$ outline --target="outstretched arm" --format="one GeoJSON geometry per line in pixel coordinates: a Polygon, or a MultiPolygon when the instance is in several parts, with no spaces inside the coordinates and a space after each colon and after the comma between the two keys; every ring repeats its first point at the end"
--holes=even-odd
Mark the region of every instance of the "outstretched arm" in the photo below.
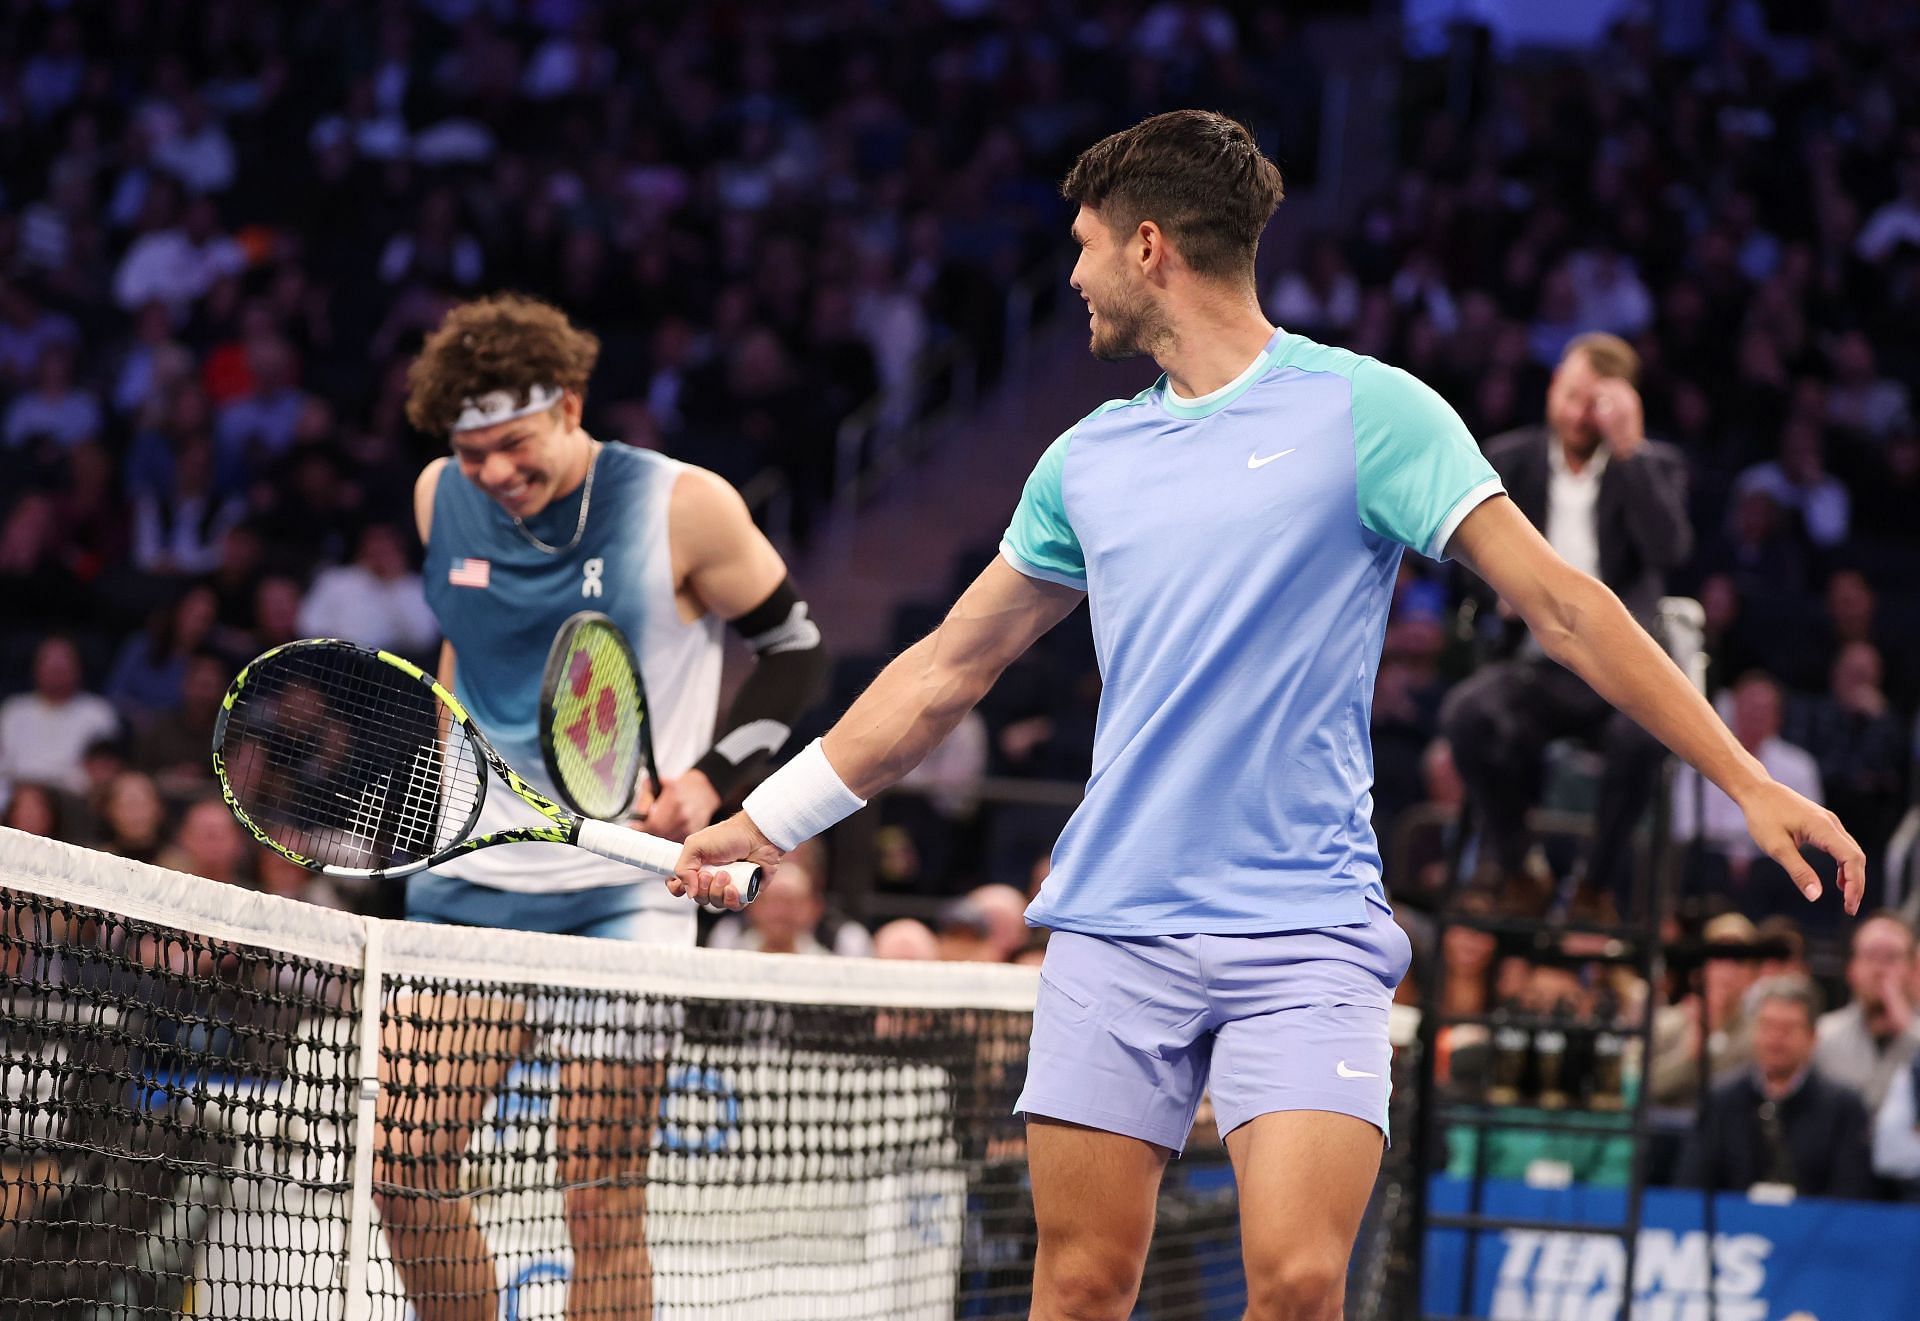
{"type": "MultiPolygon", "coordinates": [[[[784,776],[811,757],[823,754],[827,770],[850,796],[863,801],[899,780],[947,736],[1011,662],[1083,600],[1084,593],[1023,575],[997,556],[960,598],[938,629],[893,660],[826,735],[819,749],[809,749],[775,776],[784,776]]],[[[711,896],[737,909],[738,896],[713,866],[745,859],[771,867],[799,838],[770,839],[747,811],[689,837],[668,890],[706,903],[711,896]]]]}
{"type": "Polygon", "coordinates": [[[1580,676],[1601,696],[1634,719],[1739,804],[1754,840],[1783,867],[1810,901],[1821,894],[1820,878],[1798,853],[1801,845],[1815,845],[1835,859],[1847,913],[1857,913],[1865,881],[1864,853],[1834,814],[1773,780],[1761,763],[1744,749],[1696,689],[1604,585],[1566,564],[1508,499],[1499,497],[1484,501],[1459,525],[1446,550],[1484,578],[1526,621],[1545,653],[1580,676]]]}

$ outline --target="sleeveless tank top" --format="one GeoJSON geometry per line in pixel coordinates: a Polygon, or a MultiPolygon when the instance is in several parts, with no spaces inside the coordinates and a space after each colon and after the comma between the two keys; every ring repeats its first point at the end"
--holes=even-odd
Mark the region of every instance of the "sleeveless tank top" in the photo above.
{"type": "MultiPolygon", "coordinates": [[[[670,492],[686,465],[653,452],[606,442],[596,455],[586,526],[577,545],[561,553],[547,553],[528,540],[499,506],[449,462],[438,480],[423,570],[427,599],[455,653],[455,693],[509,765],[544,793],[554,794],[540,751],[537,725],[541,677],[548,651],[563,621],[582,609],[600,610],[619,624],[634,647],[646,690],[659,773],[669,779],[687,770],[711,746],[722,676],[722,622],[710,614],[690,623],[681,620],[675,596],[668,526],[670,492]]],[[[475,852],[435,870],[476,884],[523,892],[559,892],[643,881],[648,906],[683,907],[656,880],[626,866],[565,845],[527,844],[475,852]]],[[[550,546],[564,546],[575,534],[586,483],[527,522],[528,530],[550,546]]],[[[538,815],[495,779],[489,788],[476,832],[543,823],[538,815]]]]}

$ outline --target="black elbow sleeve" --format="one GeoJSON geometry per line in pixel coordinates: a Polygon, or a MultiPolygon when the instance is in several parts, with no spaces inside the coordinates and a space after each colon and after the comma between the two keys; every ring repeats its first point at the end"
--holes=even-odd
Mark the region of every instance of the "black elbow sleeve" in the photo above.
{"type": "Polygon", "coordinates": [[[730,623],[755,653],[755,662],[726,713],[712,748],[695,764],[727,799],[751,771],[785,746],[795,722],[818,700],[824,690],[828,661],[818,626],[809,618],[807,605],[796,593],[789,579],[784,579],[766,600],[730,623]]]}

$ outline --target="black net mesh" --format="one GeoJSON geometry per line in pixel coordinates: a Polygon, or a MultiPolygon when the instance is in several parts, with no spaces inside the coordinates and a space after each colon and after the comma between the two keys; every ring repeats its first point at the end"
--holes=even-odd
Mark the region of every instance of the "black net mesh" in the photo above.
{"type": "MultiPolygon", "coordinates": [[[[528,959],[510,960],[506,981],[398,970],[379,979],[380,1091],[366,1100],[372,1157],[355,1171],[360,975],[350,952],[334,963],[240,940],[194,934],[206,921],[152,922],[9,884],[9,832],[0,832],[0,966],[7,974],[0,1111],[0,1318],[76,1321],[183,1315],[266,1319],[718,1318],[722,1319],[1025,1318],[1035,1246],[1022,1123],[1010,1113],[1024,1070],[1030,1016],[1014,1008],[934,1008],[810,1002],[803,963],[771,957],[672,950],[675,961],[724,979],[779,963],[779,985],[754,1004],[637,990],[565,988],[523,976],[528,959]]],[[[1219,1145],[1201,1138],[1169,1168],[1138,1318],[1238,1318],[1244,1306],[1231,1184],[1219,1145]]],[[[579,941],[366,923],[391,942],[445,946],[450,967],[491,964],[487,949],[580,950],[579,941]]],[[[127,863],[113,864],[131,895],[149,876],[218,910],[222,887],[127,863]]],[[[911,1003],[928,974],[912,965],[862,965],[911,1003]]],[[[304,908],[274,903],[275,925],[298,931],[304,908]]],[[[43,856],[98,858],[35,840],[43,856]]],[[[847,999],[824,972],[819,1000],[847,999]]]]}
{"type": "Polygon", "coordinates": [[[83,1321],[179,1315],[329,1317],[342,1313],[333,1255],[344,1240],[349,1177],[357,970],[200,936],[189,930],[0,888],[0,969],[6,976],[0,1028],[0,1316],[25,1321],[83,1321]]]}
{"type": "Polygon", "coordinates": [[[256,661],[242,675],[221,720],[218,738],[225,779],[235,805],[258,830],[286,849],[324,864],[365,869],[396,867],[429,857],[464,838],[479,808],[484,786],[484,765],[462,726],[453,724],[430,688],[361,647],[341,641],[295,642],[256,661]]]}

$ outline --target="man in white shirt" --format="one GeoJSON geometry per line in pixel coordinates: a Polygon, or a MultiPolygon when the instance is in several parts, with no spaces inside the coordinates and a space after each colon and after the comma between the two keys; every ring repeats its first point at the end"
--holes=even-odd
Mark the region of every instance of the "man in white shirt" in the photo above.
{"type": "Polygon", "coordinates": [[[1900,191],[1896,196],[1881,205],[1868,217],[1855,240],[1855,253],[1864,261],[1876,265],[1886,262],[1901,245],[1920,247],[1920,163],[1909,159],[1899,167],[1900,191]]]}
{"type": "MultiPolygon", "coordinates": [[[[1485,443],[1484,452],[1514,502],[1566,562],[1612,587],[1642,627],[1653,629],[1667,574],[1692,552],[1692,532],[1686,505],[1687,463],[1674,448],[1646,438],[1637,390],[1638,356],[1628,343],[1608,333],[1577,335],[1567,347],[1549,385],[1546,424],[1513,431],[1485,443]]],[[[1606,757],[1587,883],[1594,892],[1610,894],[1624,914],[1631,895],[1632,832],[1649,801],[1661,748],[1632,721],[1614,711],[1577,676],[1548,658],[1531,638],[1524,638],[1511,658],[1486,665],[1450,692],[1440,718],[1456,762],[1485,819],[1485,855],[1507,876],[1523,872],[1532,840],[1525,821],[1540,780],[1543,748],[1558,737],[1598,740],[1606,757]]],[[[1487,613],[1498,607],[1492,595],[1476,590],[1487,613]]]]}
{"type": "Polygon", "coordinates": [[[298,437],[300,422],[310,400],[299,386],[299,365],[292,346],[276,335],[264,335],[248,342],[246,353],[253,388],[219,407],[214,421],[222,474],[238,470],[255,474],[292,449],[298,437]]]}
{"type": "Polygon", "coordinates": [[[195,92],[182,98],[177,129],[153,148],[153,162],[176,177],[192,192],[197,194],[223,192],[233,183],[236,171],[235,154],[232,142],[221,122],[211,113],[203,96],[195,92]]]}
{"type": "Polygon", "coordinates": [[[1778,459],[1746,468],[1736,480],[1735,500],[1751,491],[1760,491],[1781,508],[1797,512],[1810,542],[1828,550],[1846,541],[1850,523],[1850,497],[1844,484],[1824,470],[1824,442],[1818,422],[1801,414],[1789,419],[1782,431],[1778,459]]]}
{"type": "Polygon", "coordinates": [[[17,396],[7,408],[0,426],[6,448],[18,448],[43,440],[52,442],[63,452],[100,436],[103,417],[99,401],[91,392],[74,386],[74,347],[64,342],[53,342],[44,349],[36,369],[34,389],[17,396]]]}
{"type": "Polygon", "coordinates": [[[439,626],[426,602],[421,577],[409,569],[399,531],[390,525],[374,523],[361,532],[353,563],[321,570],[300,608],[298,630],[307,636],[343,638],[409,656],[427,656],[439,636],[439,626]]]}
{"type": "MultiPolygon", "coordinates": [[[[1825,803],[1817,762],[1808,752],[1780,738],[1784,698],[1779,683],[1764,672],[1755,671],[1741,677],[1732,687],[1730,727],[1743,746],[1765,766],[1771,776],[1816,803],[1825,803]]],[[[1761,857],[1751,846],[1739,809],[1712,785],[1703,786],[1695,773],[1683,766],[1672,782],[1672,838],[1685,843],[1698,836],[1707,853],[1724,859],[1730,881],[1737,889],[1746,885],[1749,870],[1761,857]]],[[[1764,903],[1768,898],[1762,885],[1756,897],[1764,903]]]]}
{"type": "Polygon", "coordinates": [[[1862,332],[1854,329],[1839,336],[1831,352],[1833,375],[1826,394],[1827,420],[1836,427],[1878,444],[1910,425],[1912,418],[1911,400],[1905,384],[1879,372],[1873,342],[1862,332]]]}
{"type": "Polygon", "coordinates": [[[211,201],[203,197],[190,203],[182,225],[150,229],[130,245],[114,277],[115,303],[131,313],[153,300],[165,302],[176,315],[181,315],[223,275],[238,273],[246,267],[245,255],[235,240],[220,231],[218,215],[211,201]]]}
{"type": "Polygon", "coordinates": [[[0,705],[0,779],[46,784],[73,793],[82,793],[88,787],[82,764],[86,749],[96,741],[116,735],[120,722],[110,703],[98,695],[79,691],[82,674],[79,654],[71,639],[57,635],[42,640],[34,655],[32,692],[12,696],[0,705]]]}
{"type": "Polygon", "coordinates": [[[1814,1060],[1826,1077],[1859,1090],[1870,1112],[1879,1110],[1893,1085],[1920,1053],[1920,1023],[1916,1017],[1911,985],[1916,955],[1916,933],[1903,917],[1889,910],[1862,917],[1854,932],[1845,976],[1850,996],[1848,1004],[1820,1016],[1814,1060]]]}

